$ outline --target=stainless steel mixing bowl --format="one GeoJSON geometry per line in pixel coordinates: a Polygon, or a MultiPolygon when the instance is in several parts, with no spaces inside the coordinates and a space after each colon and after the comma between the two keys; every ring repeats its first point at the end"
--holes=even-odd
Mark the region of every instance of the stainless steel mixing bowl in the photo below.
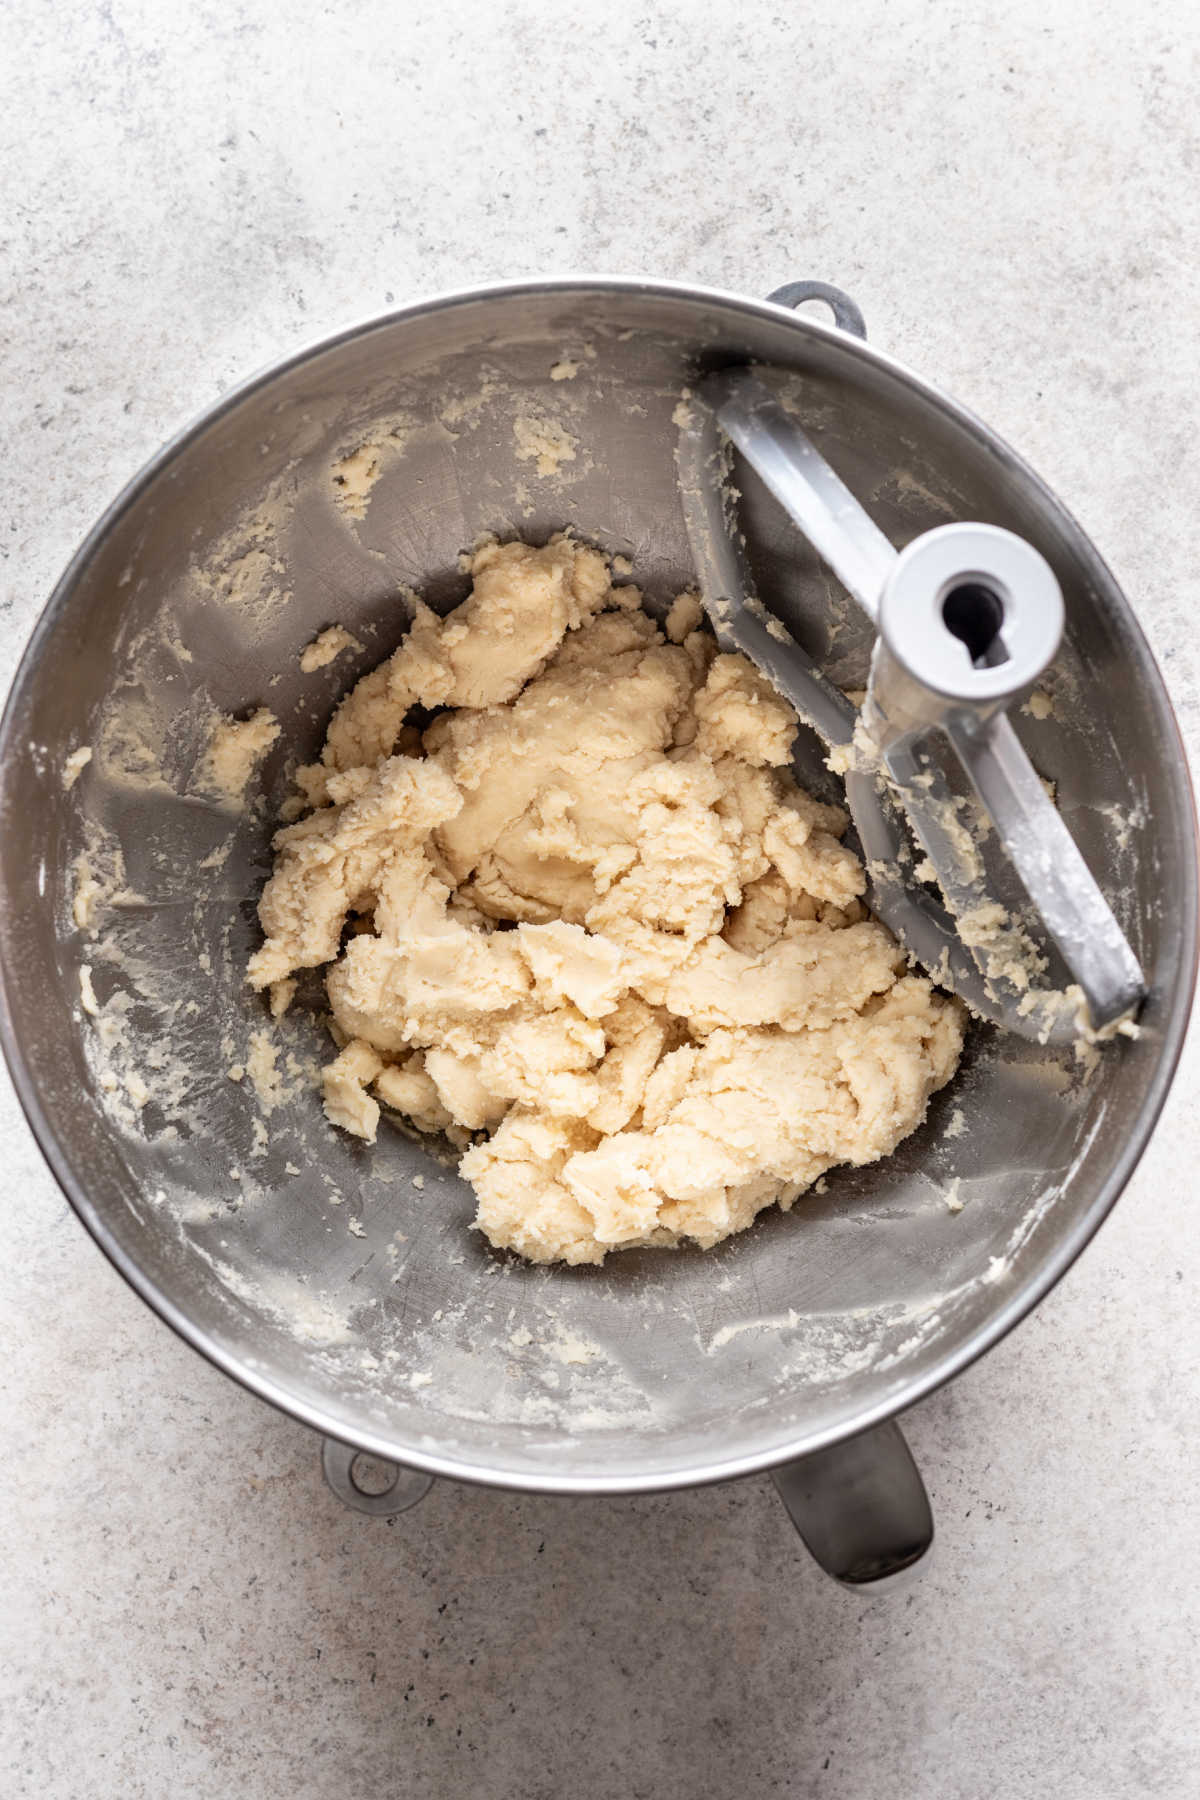
{"type": "MultiPolygon", "coordinates": [[[[1159,674],[1118,587],[1083,533],[1032,472],[980,422],[854,335],[775,305],[670,284],[582,279],[460,293],[378,318],[290,358],[228,396],[145,468],[91,533],[55,591],[21,665],[0,731],[3,1038],[17,1088],[47,1159],[87,1228],[144,1299],[215,1364],[329,1439],[327,1469],[348,1498],[364,1501],[346,1467],[358,1448],[413,1470],[378,1507],[399,1507],[433,1475],[574,1493],[662,1489],[773,1468],[803,1534],[833,1572],[862,1581],[913,1560],[930,1534],[924,1498],[891,1417],[978,1357],[1037,1302],[1088,1241],[1129,1177],[1159,1112],[1182,1044],[1196,957],[1196,836],[1185,759],[1159,674]],[[1151,984],[1139,1038],[1107,1045],[1090,1064],[981,1031],[924,1127],[883,1164],[837,1173],[796,1207],[709,1254],[624,1253],[600,1269],[537,1269],[496,1257],[468,1228],[473,1196],[451,1169],[390,1128],[368,1149],[325,1126],[310,1075],[327,1048],[321,1024],[301,1006],[282,1021],[284,1095],[266,1117],[249,1078],[230,1079],[266,1018],[241,976],[256,937],[254,908],[290,763],[315,751],[335,697],[403,635],[409,582],[445,607],[463,593],[458,554],[484,530],[539,538],[566,524],[631,561],[657,604],[690,578],[673,458],[680,390],[702,370],[744,358],[767,365],[830,460],[897,544],[950,517],[986,519],[1025,535],[1055,567],[1069,615],[1048,718],[1021,717],[1021,733],[1118,913],[1151,984]],[[268,704],[285,728],[261,772],[261,803],[238,815],[215,804],[196,775],[213,715],[268,704]],[[363,650],[304,676],[297,653],[335,619],[357,634],[363,650]],[[71,918],[84,853],[102,884],[88,931],[71,918]],[[531,457],[530,418],[568,454],[531,457]],[[361,519],[345,503],[374,464],[374,484],[361,519]],[[93,760],[66,786],[67,754],[87,744],[93,760]],[[80,964],[88,965],[98,1016],[81,1006],[80,964]]],[[[743,511],[762,594],[839,683],[862,681],[867,647],[853,610],[761,491],[747,480],[743,511]]],[[[801,773],[821,779],[811,747],[801,746],[801,773]]]]}

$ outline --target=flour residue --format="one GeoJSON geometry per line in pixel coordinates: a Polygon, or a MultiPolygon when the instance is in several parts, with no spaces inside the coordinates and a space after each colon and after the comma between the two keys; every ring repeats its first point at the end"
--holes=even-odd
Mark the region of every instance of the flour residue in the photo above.
{"type": "Polygon", "coordinates": [[[331,474],[335,503],[348,518],[359,520],[365,518],[372,490],[382,471],[383,461],[381,444],[367,443],[341,458],[334,464],[331,474]]]}
{"type": "Polygon", "coordinates": [[[219,717],[212,729],[206,754],[198,771],[198,786],[220,800],[226,806],[239,808],[257,766],[280,735],[279,722],[268,708],[261,707],[245,719],[219,717]]]}
{"type": "Polygon", "coordinates": [[[92,980],[92,970],[90,964],[81,964],[78,973],[81,1004],[85,1012],[94,1017],[98,1016],[100,1011],[92,980]]]}
{"type": "Polygon", "coordinates": [[[92,760],[93,752],[90,745],[84,745],[76,749],[66,758],[63,766],[62,783],[64,790],[68,791],[73,787],[81,772],[92,760]]]}
{"type": "Polygon", "coordinates": [[[955,1108],[950,1121],[943,1131],[943,1138],[948,1140],[961,1137],[967,1131],[967,1123],[965,1115],[961,1108],[955,1108]]]}
{"type": "Polygon", "coordinates": [[[542,478],[556,477],[564,463],[573,463],[576,459],[578,440],[559,421],[529,413],[522,413],[513,420],[512,430],[516,446],[516,454],[519,459],[534,461],[537,474],[542,478]]]}

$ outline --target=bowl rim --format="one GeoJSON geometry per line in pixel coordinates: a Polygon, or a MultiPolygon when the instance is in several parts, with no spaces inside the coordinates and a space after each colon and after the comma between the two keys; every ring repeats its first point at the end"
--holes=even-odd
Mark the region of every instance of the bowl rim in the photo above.
{"type": "MultiPolygon", "coordinates": [[[[1186,1037],[1200,958],[1196,807],[1183,740],[1166,684],[1141,626],[1111,571],[1074,516],[1023,458],[972,411],[868,341],[782,304],[715,287],[664,279],[581,273],[542,278],[530,277],[451,288],[359,319],[304,343],[236,383],[165,441],[120,490],[75,550],[46,603],[19,660],[0,720],[0,793],[26,686],[75,584],[106,538],[181,450],[259,390],[296,367],[352,341],[425,314],[498,300],[588,293],[626,297],[656,296],[710,306],[825,338],[917,391],[925,402],[979,440],[1068,527],[1075,551],[1095,582],[1117,595],[1161,708],[1164,736],[1177,750],[1168,767],[1181,819],[1190,827],[1192,880],[1173,903],[1180,933],[1192,951],[1167,1008],[1157,1062],[1137,1121],[1090,1203],[1048,1256],[1035,1260],[1026,1275],[963,1341],[948,1348],[923,1371],[848,1419],[836,1418],[801,1440],[730,1456],[715,1455],[646,1473],[618,1476],[498,1469],[413,1445],[400,1456],[390,1438],[365,1426],[348,1437],[345,1424],[317,1405],[291,1395],[283,1382],[248,1365],[189,1317],[120,1243],[96,1209],[46,1116],[16,1030],[6,957],[0,957],[0,1042],[16,1094],[43,1157],[81,1223],[132,1289],[185,1342],[250,1392],[318,1433],[382,1458],[447,1478],[515,1491],[596,1495],[667,1491],[742,1477],[785,1464],[869,1430],[911,1407],[967,1368],[1008,1334],[1056,1285],[1099,1229],[1131,1177],[1153,1133],[1173,1081],[1186,1037]]],[[[0,947],[7,930],[0,911],[0,947]]]]}

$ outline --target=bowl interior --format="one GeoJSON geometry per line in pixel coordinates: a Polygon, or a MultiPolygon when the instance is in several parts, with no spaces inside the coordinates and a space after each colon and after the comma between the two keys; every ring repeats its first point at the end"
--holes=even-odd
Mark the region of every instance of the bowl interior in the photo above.
{"type": "MultiPolygon", "coordinates": [[[[578,284],[475,296],[389,318],[293,361],[234,395],[140,477],[67,572],[17,680],[0,755],[4,964],[13,1066],[43,1142],[83,1217],[150,1299],[224,1366],[320,1428],[406,1459],[525,1484],[623,1486],[681,1481],[798,1452],[908,1399],[966,1359],[1071,1258],[1128,1174],[1164,1092],[1183,1029],[1195,937],[1195,849],[1186,771],[1160,681],[1122,600],[1088,543],[1037,482],[969,420],[848,340],[748,303],[632,284],[578,284]],[[1067,599],[1068,637],[1050,678],[1052,713],[1015,721],[1140,955],[1152,988],[1141,1035],[1085,1062],[981,1030],[923,1128],[880,1166],[829,1175],[822,1190],[713,1252],[619,1254],[603,1270],[538,1270],[495,1256],[468,1227],[474,1198],[450,1165],[389,1127],[369,1149],[326,1126],[314,1082],[328,1051],[316,984],[278,1027],[275,1079],[260,1059],[270,1020],[242,981],[274,822],[293,764],[314,754],[339,693],[404,634],[412,585],[442,608],[462,597],[459,553],[485,531],[540,539],[564,525],[631,560],[653,603],[662,606],[691,576],[674,475],[675,407],[698,369],[745,356],[765,362],[835,466],[897,543],[950,518],[987,519],[1027,535],[1054,565],[1067,599]],[[238,812],[205,796],[198,772],[215,714],[268,705],[285,727],[238,812]],[[298,652],[333,621],[356,633],[363,650],[305,676],[298,652]],[[539,471],[528,422],[559,447],[539,471]],[[92,760],[66,785],[67,756],[86,744],[92,760]]],[[[864,679],[867,637],[844,593],[749,479],[744,512],[763,595],[842,686],[864,679]]]]}

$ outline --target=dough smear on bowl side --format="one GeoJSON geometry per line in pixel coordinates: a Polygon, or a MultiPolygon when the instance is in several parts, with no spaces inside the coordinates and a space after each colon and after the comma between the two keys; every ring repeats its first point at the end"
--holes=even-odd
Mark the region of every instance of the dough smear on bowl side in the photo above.
{"type": "Polygon", "coordinates": [[[908,968],[894,938],[863,909],[864,871],[840,840],[846,816],[800,790],[788,769],[796,715],[745,659],[719,653],[692,595],[680,596],[661,630],[599,552],[562,533],[543,547],[487,542],[472,556],[472,594],[443,620],[422,605],[402,646],[349,692],[334,714],[320,762],[303,768],[259,909],[265,940],[248,967],[252,986],[268,990],[303,968],[323,966],[339,1052],[325,1072],[325,1107],[333,1123],[372,1142],[383,1105],[462,1147],[461,1170],[478,1194],[477,1224],[492,1243],[539,1262],[597,1263],[618,1247],[718,1243],[774,1203],[786,1209],[831,1166],[877,1161],[922,1122],[930,1094],[951,1079],[961,1052],[964,1010],[908,968]],[[413,707],[442,710],[422,732],[408,721],[413,707]]]}

